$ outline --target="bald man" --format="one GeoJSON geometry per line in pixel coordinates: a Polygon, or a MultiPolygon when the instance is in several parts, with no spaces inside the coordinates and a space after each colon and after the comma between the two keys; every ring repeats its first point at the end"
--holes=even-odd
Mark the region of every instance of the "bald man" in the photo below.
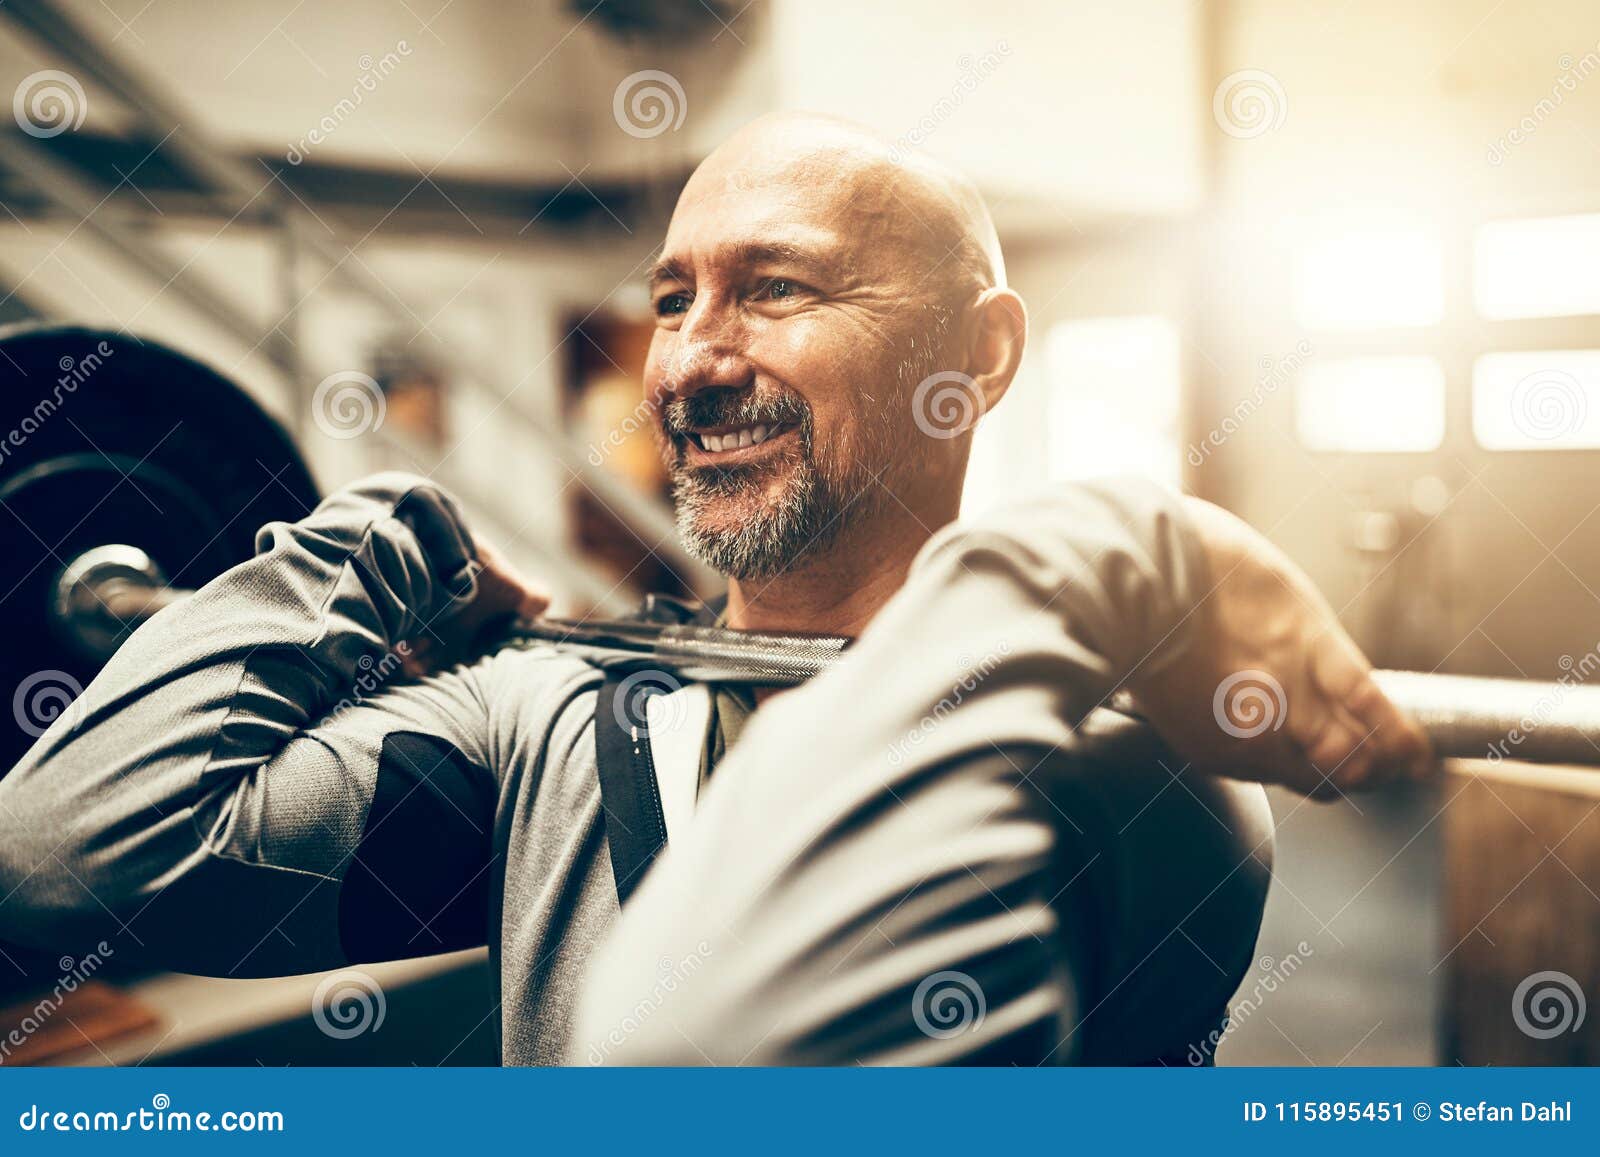
{"type": "Polygon", "coordinates": [[[464,650],[498,616],[541,611],[545,600],[471,533],[453,499],[424,478],[382,475],[336,493],[302,522],[263,527],[257,556],[144,625],[0,785],[0,936],[66,953],[111,938],[119,958],[217,976],[272,975],[489,944],[506,1063],[1200,1063],[1210,1059],[1230,995],[1250,961],[1268,873],[1270,821],[1258,786],[1211,775],[1283,782],[1319,796],[1429,770],[1423,738],[1372,685],[1366,664],[1307,580],[1257,535],[1219,510],[1135,481],[1055,488],[966,526],[955,523],[974,420],[1000,401],[1015,375],[1028,327],[982,201],[966,182],[851,125],[816,117],[776,117],[751,124],[706,160],[684,190],[650,280],[657,324],[647,375],[686,544],[729,577],[727,599],[683,615],[742,629],[854,635],[844,660],[808,685],[778,694],[692,684],[565,647],[532,644],[473,657],[464,650]],[[1271,728],[1233,727],[1212,705],[1243,673],[1281,688],[1271,728]],[[1131,690],[1166,742],[1158,745],[1085,720],[1117,686],[1131,690]],[[373,680],[402,651],[436,668],[420,680],[373,680]]]}

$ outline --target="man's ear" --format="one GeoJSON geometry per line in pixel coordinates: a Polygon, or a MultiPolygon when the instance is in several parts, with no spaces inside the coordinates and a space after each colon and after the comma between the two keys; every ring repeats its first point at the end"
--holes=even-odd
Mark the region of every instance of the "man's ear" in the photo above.
{"type": "Polygon", "coordinates": [[[1028,321],[1026,307],[1019,295],[1009,288],[997,287],[983,290],[973,308],[973,325],[970,355],[971,376],[983,400],[983,410],[986,414],[999,402],[1009,388],[1020,363],[1027,337],[1028,321]]]}

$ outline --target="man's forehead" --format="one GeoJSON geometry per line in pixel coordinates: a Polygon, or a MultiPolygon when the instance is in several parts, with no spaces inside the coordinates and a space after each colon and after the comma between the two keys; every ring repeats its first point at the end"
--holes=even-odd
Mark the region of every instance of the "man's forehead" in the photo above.
{"type": "Polygon", "coordinates": [[[663,244],[663,260],[679,262],[734,260],[767,256],[835,262],[848,253],[860,253],[872,240],[885,241],[900,230],[900,222],[888,218],[882,192],[866,188],[838,171],[805,173],[800,166],[791,166],[781,174],[769,169],[721,174],[715,183],[695,178],[681,196],[663,244]]]}
{"type": "Polygon", "coordinates": [[[825,222],[808,222],[780,213],[676,215],[663,245],[661,263],[691,267],[698,263],[719,264],[759,264],[765,262],[835,262],[844,255],[846,233],[825,222]]]}

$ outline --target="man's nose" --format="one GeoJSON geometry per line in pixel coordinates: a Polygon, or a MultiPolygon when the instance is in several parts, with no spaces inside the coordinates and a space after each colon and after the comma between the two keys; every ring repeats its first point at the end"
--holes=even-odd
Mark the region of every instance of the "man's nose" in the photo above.
{"type": "Polygon", "coordinates": [[[752,384],[753,369],[746,355],[744,328],[733,312],[703,297],[694,303],[676,334],[677,340],[663,352],[660,380],[666,393],[683,399],[710,388],[739,388],[752,384]]]}

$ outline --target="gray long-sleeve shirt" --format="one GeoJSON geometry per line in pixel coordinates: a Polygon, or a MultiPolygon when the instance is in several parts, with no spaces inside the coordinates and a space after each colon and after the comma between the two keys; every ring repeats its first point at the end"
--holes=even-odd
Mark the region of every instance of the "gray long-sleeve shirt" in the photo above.
{"type": "MultiPolygon", "coordinates": [[[[394,649],[451,608],[464,529],[451,499],[422,478],[383,474],[333,495],[301,522],[263,527],[256,556],[142,626],[0,785],[0,937],[64,952],[116,935],[119,957],[218,977],[282,974],[489,944],[500,981],[502,1054],[507,1063],[548,1063],[583,1054],[574,1037],[581,981],[618,914],[594,758],[595,666],[549,646],[515,647],[414,683],[401,679],[394,649]]],[[[695,896],[744,894],[728,911],[759,912],[749,898],[785,883],[770,872],[728,871],[759,844],[762,863],[797,865],[786,886],[805,880],[805,844],[883,788],[915,783],[917,771],[1010,744],[1072,745],[1074,725],[1134,666],[1173,653],[1202,584],[1202,561],[1174,497],[1152,486],[1130,483],[1066,487],[975,523],[944,528],[920,553],[907,582],[836,669],[760,708],[713,778],[688,828],[639,892],[617,942],[671,943],[674,910],[695,896]]],[[[1039,829],[991,824],[985,831],[953,833],[964,859],[1003,880],[1046,854],[1039,829]]],[[[801,916],[784,933],[800,952],[854,885],[838,874],[819,882],[813,922],[801,916]]],[[[655,967],[614,946],[599,962],[612,992],[629,990],[628,970],[655,967]]],[[[1024,992],[1005,1015],[1048,1015],[1049,998],[1024,992]]],[[[895,865],[853,864],[852,872],[894,873],[895,865]]],[[[936,798],[915,819],[937,825],[936,798]]]]}

